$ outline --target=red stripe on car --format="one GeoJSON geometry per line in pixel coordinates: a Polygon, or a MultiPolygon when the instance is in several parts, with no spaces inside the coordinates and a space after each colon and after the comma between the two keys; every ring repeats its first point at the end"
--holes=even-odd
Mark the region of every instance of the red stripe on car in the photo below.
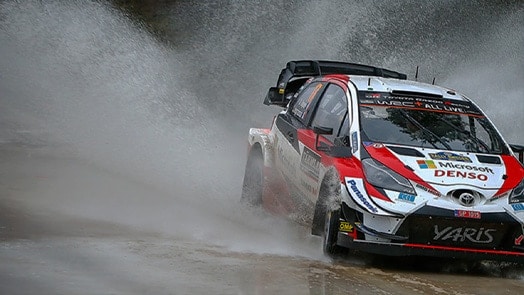
{"type": "Polygon", "coordinates": [[[411,169],[407,168],[405,164],[392,153],[385,145],[380,144],[376,146],[372,145],[365,147],[370,156],[376,160],[394,171],[404,177],[414,181],[419,184],[435,191],[438,191],[417,175],[411,169]]]}
{"type": "Polygon", "coordinates": [[[506,169],[506,178],[503,184],[500,188],[495,195],[496,196],[500,195],[512,189],[517,186],[524,177],[524,169],[520,162],[514,157],[509,155],[503,155],[501,156],[506,169]]]}

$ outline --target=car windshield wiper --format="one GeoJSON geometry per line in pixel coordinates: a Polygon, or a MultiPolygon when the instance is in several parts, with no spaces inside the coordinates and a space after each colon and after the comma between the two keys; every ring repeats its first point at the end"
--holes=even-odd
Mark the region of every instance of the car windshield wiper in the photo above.
{"type": "MultiPolygon", "coordinates": [[[[407,119],[424,133],[429,135],[435,139],[443,145],[443,146],[447,148],[445,149],[452,150],[451,146],[445,141],[440,137],[435,134],[424,126],[405,111],[406,110],[399,109],[399,110],[403,117],[407,119]]],[[[428,141],[433,147],[438,148],[432,141],[428,139],[428,141]]]]}
{"type": "Polygon", "coordinates": [[[477,151],[475,152],[481,152],[478,147],[478,145],[481,145],[488,153],[492,151],[491,150],[486,143],[485,143],[480,139],[472,135],[469,131],[462,129],[445,119],[439,116],[439,120],[462,134],[466,135],[467,138],[473,141],[477,144],[477,151]]]}

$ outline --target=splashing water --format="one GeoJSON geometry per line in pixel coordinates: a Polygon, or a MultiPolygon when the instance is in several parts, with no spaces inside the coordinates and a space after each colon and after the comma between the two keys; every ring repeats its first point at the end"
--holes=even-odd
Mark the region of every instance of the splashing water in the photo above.
{"type": "Polygon", "coordinates": [[[245,158],[245,138],[248,127],[267,127],[277,108],[265,108],[261,103],[267,88],[273,85],[281,68],[289,59],[336,59],[388,67],[412,74],[418,64],[421,68],[421,78],[430,81],[435,75],[438,84],[453,87],[474,99],[488,114],[510,142],[524,143],[518,127],[523,124],[522,108],[524,65],[522,33],[524,6],[518,3],[501,8],[460,3],[407,1],[391,4],[384,1],[357,3],[334,1],[327,3],[312,1],[287,2],[275,1],[270,6],[244,1],[226,3],[180,1],[165,8],[163,17],[181,34],[170,47],[153,38],[141,24],[133,21],[113,6],[99,2],[63,1],[0,2],[0,140],[5,141],[23,141],[48,147],[55,154],[72,156],[97,166],[97,174],[115,173],[140,185],[118,180],[110,185],[78,168],[61,168],[62,189],[47,191],[47,204],[71,213],[164,230],[170,233],[184,233],[238,250],[307,255],[319,251],[316,242],[307,243],[292,224],[249,215],[237,207],[245,158]],[[71,185],[75,171],[84,183],[75,187],[71,185]],[[102,183],[114,189],[114,193],[92,188],[102,183]],[[102,209],[101,201],[115,200],[102,209]],[[74,198],[76,203],[62,204],[69,198],[74,198]]]}

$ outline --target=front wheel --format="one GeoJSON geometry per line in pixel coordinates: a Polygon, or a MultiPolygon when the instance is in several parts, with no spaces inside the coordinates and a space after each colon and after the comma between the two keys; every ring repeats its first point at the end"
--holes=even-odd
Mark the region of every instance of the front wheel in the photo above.
{"type": "Polygon", "coordinates": [[[344,252],[344,248],[338,245],[337,246],[337,241],[340,224],[340,209],[338,209],[333,211],[328,209],[325,215],[325,220],[323,236],[323,249],[324,253],[330,256],[334,256],[343,252],[344,252]]]}

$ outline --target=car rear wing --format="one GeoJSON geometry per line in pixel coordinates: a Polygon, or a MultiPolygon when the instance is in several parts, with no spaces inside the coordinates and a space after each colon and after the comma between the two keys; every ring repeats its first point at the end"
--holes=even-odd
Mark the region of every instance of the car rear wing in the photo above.
{"type": "Polygon", "coordinates": [[[333,74],[359,75],[401,79],[403,80],[407,79],[407,75],[394,71],[382,68],[359,64],[334,61],[310,60],[301,60],[299,61],[291,61],[287,63],[285,68],[280,73],[277,83],[277,87],[271,87],[268,92],[264,101],[265,105],[277,105],[285,107],[293,94],[310,78],[324,75],[333,74]]]}

